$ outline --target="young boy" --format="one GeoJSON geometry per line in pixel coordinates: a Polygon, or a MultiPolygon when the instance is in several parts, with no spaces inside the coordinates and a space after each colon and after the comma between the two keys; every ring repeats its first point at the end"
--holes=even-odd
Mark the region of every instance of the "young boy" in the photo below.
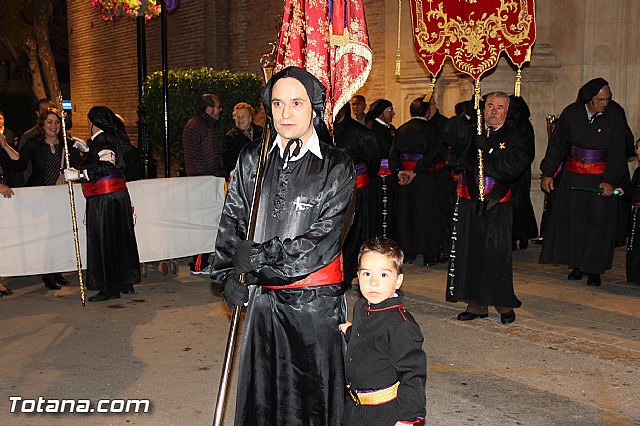
{"type": "Polygon", "coordinates": [[[423,420],[426,414],[425,382],[426,378],[426,353],[421,349],[424,339],[419,326],[403,306],[403,296],[397,292],[403,281],[402,266],[404,255],[398,244],[391,239],[380,237],[366,241],[360,249],[358,261],[358,277],[360,290],[364,298],[357,301],[354,307],[353,323],[348,322],[339,326],[348,343],[345,359],[346,363],[345,371],[348,393],[351,398],[346,401],[342,422],[343,426],[364,425],[401,425],[414,424],[423,420]]]}

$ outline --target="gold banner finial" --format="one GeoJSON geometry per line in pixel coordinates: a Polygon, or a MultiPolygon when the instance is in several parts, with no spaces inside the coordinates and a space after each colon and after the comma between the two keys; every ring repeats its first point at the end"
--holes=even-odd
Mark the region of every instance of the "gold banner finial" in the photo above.
{"type": "Polygon", "coordinates": [[[400,78],[401,58],[401,2],[403,0],[398,0],[398,23],[397,42],[397,46],[395,68],[395,76],[400,78]]]}

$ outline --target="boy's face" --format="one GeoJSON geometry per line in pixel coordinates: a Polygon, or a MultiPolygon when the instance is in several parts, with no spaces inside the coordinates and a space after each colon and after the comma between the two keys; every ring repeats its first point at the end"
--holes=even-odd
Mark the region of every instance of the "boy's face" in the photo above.
{"type": "Polygon", "coordinates": [[[378,304],[393,296],[396,290],[399,289],[403,281],[403,274],[399,274],[393,261],[386,256],[377,253],[367,252],[361,256],[358,274],[358,279],[361,292],[364,298],[373,304],[378,304]]]}

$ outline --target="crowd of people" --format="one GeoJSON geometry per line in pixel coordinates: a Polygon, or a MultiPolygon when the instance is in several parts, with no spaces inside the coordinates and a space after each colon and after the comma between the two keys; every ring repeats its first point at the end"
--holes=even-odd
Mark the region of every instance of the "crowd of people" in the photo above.
{"type": "MultiPolygon", "coordinates": [[[[520,303],[513,286],[512,249],[525,249],[538,232],[530,196],[535,139],[528,106],[522,98],[498,91],[484,95],[477,111],[472,100],[459,103],[454,118],[443,117],[432,95],[417,96],[408,106],[411,118],[397,128],[392,123],[396,113],[392,101],[377,98],[368,109],[365,97],[357,94],[336,114],[332,136],[325,124],[325,88],[315,76],[300,68],[290,66],[273,75],[261,93],[270,133],[254,122],[255,108],[243,101],[233,107],[234,127],[221,138],[218,127],[223,104],[216,94],[203,93],[182,133],[186,176],[212,175],[226,179],[228,186],[214,253],[197,254],[190,265],[192,273],[210,274],[230,308],[247,308],[238,381],[236,424],[365,425],[381,421],[395,425],[419,423],[425,419],[426,358],[421,329],[402,304],[403,265],[421,261],[424,267],[447,262],[446,301],[467,304],[456,319],[466,321],[489,317],[489,306],[496,310],[503,324],[513,323],[520,303]],[[363,297],[354,306],[353,320],[348,322],[345,292],[356,279],[363,297]]],[[[601,286],[601,275],[611,268],[615,244],[628,234],[627,275],[629,282],[640,283],[640,171],[630,179],[627,164],[632,139],[623,108],[614,102],[608,81],[597,77],[580,88],[576,101],[563,110],[551,135],[541,167],[541,188],[551,198],[539,262],[568,266],[568,280],[581,280],[586,274],[588,286],[601,286]],[[629,227],[620,223],[630,216],[629,227]]],[[[9,199],[17,186],[51,186],[64,182],[81,182],[87,205],[87,288],[98,291],[89,301],[107,301],[133,291],[141,277],[127,181],[141,176],[123,120],[107,107],[95,106],[88,113],[90,141],[62,138],[62,115],[48,99],[37,103],[37,124],[18,139],[5,125],[0,111],[0,194],[9,199]]],[[[55,290],[69,283],[59,272],[41,276],[46,287],[55,290]]],[[[0,298],[12,291],[0,285],[0,298]]],[[[634,149],[640,158],[640,143],[634,149]]]]}

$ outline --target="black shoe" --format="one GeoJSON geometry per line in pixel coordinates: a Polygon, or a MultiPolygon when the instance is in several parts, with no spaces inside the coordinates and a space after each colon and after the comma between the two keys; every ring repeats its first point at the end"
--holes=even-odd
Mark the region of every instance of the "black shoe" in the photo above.
{"type": "Polygon", "coordinates": [[[522,250],[526,250],[528,247],[528,240],[521,240],[519,245],[519,249],[522,250]]]}
{"type": "Polygon", "coordinates": [[[135,294],[135,291],[133,285],[130,286],[126,287],[125,287],[119,292],[122,294],[135,294]]]}
{"type": "Polygon", "coordinates": [[[587,282],[587,286],[599,286],[601,285],[601,281],[600,274],[593,274],[589,273],[588,276],[587,282]]]}
{"type": "Polygon", "coordinates": [[[462,321],[466,321],[473,320],[477,318],[486,318],[488,317],[488,313],[482,314],[478,314],[466,311],[464,311],[457,315],[457,320],[462,321]]]}
{"type": "Polygon", "coordinates": [[[531,240],[531,243],[535,245],[542,245],[543,243],[544,238],[543,237],[539,237],[531,240]]]}
{"type": "Polygon", "coordinates": [[[62,276],[62,274],[58,273],[57,275],[56,273],[55,279],[56,283],[62,286],[66,286],[69,285],[69,281],[62,276]]]}
{"type": "Polygon", "coordinates": [[[578,268],[574,268],[569,274],[567,278],[569,280],[580,280],[583,278],[583,274],[578,268]]]}
{"type": "Polygon", "coordinates": [[[515,310],[514,312],[513,310],[511,311],[506,313],[502,313],[501,316],[501,323],[504,324],[509,324],[514,322],[516,318],[515,310]]]}
{"type": "Polygon", "coordinates": [[[62,287],[55,282],[55,281],[48,278],[44,278],[43,280],[45,287],[51,290],[60,290],[61,288],[62,287]]]}
{"type": "Polygon", "coordinates": [[[113,294],[99,293],[95,295],[88,298],[89,303],[90,302],[99,302],[106,301],[114,299],[117,299],[121,297],[119,293],[117,294],[113,294]]]}
{"type": "Polygon", "coordinates": [[[13,293],[13,291],[11,289],[7,288],[4,290],[0,290],[0,297],[7,295],[12,295],[13,293]]]}

